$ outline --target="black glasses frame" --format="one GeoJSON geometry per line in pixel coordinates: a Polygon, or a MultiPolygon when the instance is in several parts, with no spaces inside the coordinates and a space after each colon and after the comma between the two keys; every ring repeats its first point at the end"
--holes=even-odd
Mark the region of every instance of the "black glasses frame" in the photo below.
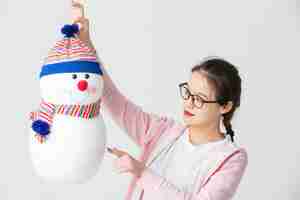
{"type": "Polygon", "coordinates": [[[179,87],[181,97],[185,100],[188,100],[191,96],[192,98],[192,102],[193,106],[194,106],[199,109],[201,109],[203,107],[204,103],[220,103],[217,101],[208,101],[202,98],[201,96],[192,94],[188,88],[189,87],[187,87],[184,86],[188,86],[187,82],[182,82],[184,83],[181,83],[178,85],[179,87]],[[194,103],[195,99],[195,97],[200,98],[202,102],[202,103],[200,107],[195,105],[194,103]],[[183,87],[185,87],[185,88],[186,89],[188,93],[188,97],[186,99],[182,93],[182,89],[181,88],[183,87]]]}

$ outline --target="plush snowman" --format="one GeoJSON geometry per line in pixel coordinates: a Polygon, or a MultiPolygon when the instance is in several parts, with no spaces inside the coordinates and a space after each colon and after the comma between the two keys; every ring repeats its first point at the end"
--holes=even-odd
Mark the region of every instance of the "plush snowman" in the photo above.
{"type": "Polygon", "coordinates": [[[76,23],[71,25],[66,25],[60,30],[64,35],[63,39],[59,40],[51,50],[46,58],[39,74],[40,82],[41,102],[39,108],[36,112],[31,112],[30,118],[32,122],[29,137],[29,145],[30,153],[33,165],[37,174],[45,180],[72,183],[83,183],[96,174],[103,159],[106,143],[105,125],[101,113],[101,97],[103,89],[103,82],[101,64],[96,55],[96,51],[88,46],[78,38],[79,27],[76,23]]]}

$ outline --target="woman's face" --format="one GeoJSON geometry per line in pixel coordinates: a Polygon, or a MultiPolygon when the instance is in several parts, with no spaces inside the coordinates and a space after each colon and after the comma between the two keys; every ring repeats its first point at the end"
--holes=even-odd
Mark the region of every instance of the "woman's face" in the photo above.
{"type": "MultiPolygon", "coordinates": [[[[197,108],[192,102],[191,96],[188,100],[183,100],[183,118],[186,125],[191,126],[201,126],[206,127],[219,121],[221,116],[222,112],[221,106],[217,103],[203,103],[202,108],[197,108]]],[[[193,72],[190,79],[187,83],[186,87],[187,87],[191,94],[196,95],[196,94],[203,98],[204,100],[209,101],[215,101],[215,89],[209,83],[203,72],[193,72]]]]}

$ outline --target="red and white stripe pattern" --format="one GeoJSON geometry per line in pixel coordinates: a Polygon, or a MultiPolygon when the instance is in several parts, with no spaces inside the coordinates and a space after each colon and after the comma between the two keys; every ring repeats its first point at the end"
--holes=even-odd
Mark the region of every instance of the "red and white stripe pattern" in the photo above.
{"type": "Polygon", "coordinates": [[[98,116],[100,108],[101,100],[100,98],[96,103],[89,104],[85,105],[61,105],[57,106],[57,108],[55,112],[57,114],[68,115],[74,117],[78,117],[86,119],[94,118],[94,117],[98,116]]]}
{"type": "Polygon", "coordinates": [[[96,50],[91,48],[83,42],[78,38],[74,38],[72,37],[70,38],[64,38],[61,40],[59,40],[49,52],[47,57],[45,58],[44,63],[45,64],[52,64],[58,62],[68,61],[75,60],[83,60],[88,61],[97,62],[96,50]]]}
{"type": "Polygon", "coordinates": [[[29,116],[30,120],[34,121],[38,119],[38,113],[40,112],[36,111],[32,111],[32,113],[31,111],[29,116]]]}
{"type": "MultiPolygon", "coordinates": [[[[44,101],[43,100],[40,104],[40,106],[39,111],[35,111],[30,113],[30,118],[32,121],[41,120],[47,122],[50,127],[53,121],[53,116],[55,111],[55,107],[56,107],[54,104],[48,103],[44,101]]],[[[37,133],[34,135],[37,140],[41,143],[43,143],[46,139],[47,136],[45,136],[41,135],[37,133]]]]}
{"type": "MultiPolygon", "coordinates": [[[[30,112],[29,118],[33,121],[37,120],[39,119],[48,123],[51,128],[51,126],[53,122],[53,120],[54,115],[57,114],[66,115],[74,117],[78,117],[82,118],[87,119],[93,118],[99,115],[100,111],[101,99],[100,99],[95,103],[84,105],[57,105],[49,103],[42,101],[40,104],[40,109],[41,110],[37,111],[30,112]]],[[[36,132],[35,136],[40,143],[42,143],[45,141],[47,136],[43,136],[37,133],[36,132]]]]}
{"type": "Polygon", "coordinates": [[[55,111],[56,106],[54,104],[48,103],[44,101],[43,100],[40,104],[39,117],[38,115],[39,119],[40,119],[47,122],[49,125],[52,124],[53,120],[53,116],[55,111]]]}
{"type": "Polygon", "coordinates": [[[36,111],[30,112],[29,117],[31,121],[41,120],[46,122],[49,124],[50,128],[53,122],[53,118],[55,114],[68,115],[68,116],[77,117],[85,119],[90,119],[95,117],[99,115],[100,111],[101,99],[100,99],[96,102],[91,104],[83,105],[59,105],[53,104],[43,101],[40,104],[40,106],[39,111],[36,111]]]}

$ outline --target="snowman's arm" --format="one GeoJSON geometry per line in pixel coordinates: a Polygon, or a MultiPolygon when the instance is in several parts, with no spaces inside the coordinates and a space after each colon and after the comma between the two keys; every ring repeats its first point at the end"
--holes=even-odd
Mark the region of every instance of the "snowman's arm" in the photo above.
{"type": "Polygon", "coordinates": [[[170,118],[152,113],[148,113],[144,111],[141,107],[135,104],[122,94],[113,82],[105,68],[102,66],[104,85],[102,100],[104,107],[108,112],[121,129],[125,131],[130,138],[139,146],[144,146],[145,142],[149,142],[149,138],[151,138],[155,133],[149,130],[155,130],[155,127],[161,127],[161,125],[170,125],[174,120],[170,118]]]}

